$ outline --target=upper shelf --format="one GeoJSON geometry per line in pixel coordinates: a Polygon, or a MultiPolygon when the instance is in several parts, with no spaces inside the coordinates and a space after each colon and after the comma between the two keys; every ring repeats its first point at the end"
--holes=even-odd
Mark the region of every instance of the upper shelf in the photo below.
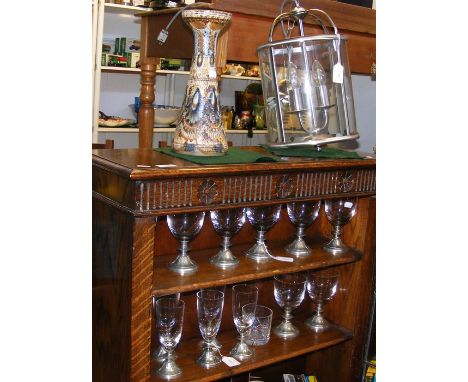
{"type": "MultiPolygon", "coordinates": [[[[108,67],[102,66],[101,69],[102,72],[111,73],[135,74],[141,73],[140,68],[136,68],[114,67],[108,67]]],[[[260,77],[239,76],[227,75],[221,75],[221,78],[230,79],[240,80],[261,81],[260,77]]],[[[156,73],[162,75],[168,74],[183,75],[189,75],[189,71],[162,70],[157,70],[156,73]]]]}
{"type": "MultiPolygon", "coordinates": [[[[231,250],[239,259],[239,265],[230,269],[222,270],[209,263],[209,258],[216,253],[217,249],[196,250],[190,253],[190,257],[198,264],[199,268],[197,272],[190,275],[180,276],[167,269],[168,264],[175,259],[177,254],[160,256],[156,256],[154,260],[153,293],[156,296],[168,295],[180,292],[185,292],[208,287],[225,285],[271,277],[275,275],[302,271],[336,265],[340,265],[355,262],[361,258],[361,253],[351,249],[347,252],[339,256],[334,256],[322,249],[322,238],[314,238],[307,241],[312,249],[312,255],[301,258],[294,258],[294,262],[280,262],[273,259],[264,263],[257,263],[246,258],[245,254],[252,244],[241,244],[232,246],[231,250]]],[[[276,256],[283,256],[292,257],[284,249],[287,241],[269,241],[268,245],[272,253],[276,256]]]]}

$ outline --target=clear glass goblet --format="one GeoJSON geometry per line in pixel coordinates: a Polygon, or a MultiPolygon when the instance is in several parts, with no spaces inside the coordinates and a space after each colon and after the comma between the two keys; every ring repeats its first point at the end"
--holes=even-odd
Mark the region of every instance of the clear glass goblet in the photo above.
{"type": "Polygon", "coordinates": [[[338,273],[334,270],[330,269],[330,270],[311,272],[308,273],[307,288],[309,296],[316,306],[316,313],[305,321],[305,324],[316,331],[322,330],[326,328],[330,325],[323,315],[323,308],[326,303],[331,300],[336,293],[338,284],[338,273]]]}
{"type": "Polygon", "coordinates": [[[291,322],[292,316],[291,312],[301,304],[305,296],[307,278],[303,274],[297,273],[295,274],[287,274],[274,276],[274,296],[277,303],[284,311],[283,321],[278,325],[273,330],[276,335],[282,338],[291,338],[295,337],[299,334],[299,330],[291,322]]]}
{"type": "MultiPolygon", "coordinates": [[[[151,357],[153,359],[161,363],[167,358],[167,352],[165,351],[163,346],[159,344],[157,348],[152,352],[151,357]]],[[[155,312],[157,298],[154,295],[152,298],[152,303],[153,311],[155,312]]],[[[174,298],[178,300],[180,299],[180,293],[177,293],[169,297],[174,298]]],[[[174,353],[174,358],[176,358],[176,356],[174,353]]]]}
{"type": "Polygon", "coordinates": [[[247,336],[255,318],[255,310],[258,298],[258,288],[253,285],[245,284],[239,284],[232,287],[232,311],[234,323],[240,335],[240,340],[231,351],[230,355],[239,360],[244,360],[252,357],[253,352],[246,342],[247,336]]]}
{"type": "Polygon", "coordinates": [[[182,374],[182,369],[175,363],[174,356],[174,350],[180,340],[182,333],[185,303],[181,300],[173,298],[161,298],[156,301],[155,306],[156,325],[158,330],[158,337],[161,345],[167,354],[166,357],[161,366],[155,373],[160,377],[166,379],[176,378],[182,374]]]}
{"type": "Polygon", "coordinates": [[[319,199],[318,201],[306,202],[295,202],[287,204],[287,211],[290,221],[297,227],[296,234],[296,239],[285,247],[286,251],[296,257],[301,257],[309,255],[312,252],[303,239],[305,235],[304,234],[305,229],[311,225],[317,219],[320,209],[321,203],[319,199]]]}
{"type": "Polygon", "coordinates": [[[324,249],[333,254],[345,253],[348,249],[348,248],[341,239],[342,227],[346,225],[356,213],[357,202],[357,198],[348,198],[342,199],[325,200],[325,213],[328,220],[333,226],[332,239],[324,245],[324,249]]]}
{"type": "Polygon", "coordinates": [[[197,360],[198,363],[207,368],[214,367],[222,362],[222,357],[218,348],[213,343],[216,337],[220,327],[224,303],[224,293],[218,290],[211,289],[197,291],[197,312],[199,328],[204,342],[204,349],[202,354],[197,360]]]}
{"type": "Polygon", "coordinates": [[[205,213],[203,212],[197,212],[195,213],[184,213],[167,215],[167,224],[173,236],[180,241],[180,246],[178,250],[179,254],[175,260],[168,265],[168,268],[173,271],[182,275],[192,273],[196,271],[198,267],[196,263],[188,256],[189,247],[189,243],[200,231],[203,225],[205,213]]]}
{"type": "Polygon", "coordinates": [[[263,262],[268,260],[273,257],[269,251],[265,243],[265,238],[266,232],[276,224],[279,218],[281,210],[281,205],[272,205],[266,206],[250,207],[246,209],[246,214],[249,222],[257,232],[257,237],[256,244],[249,249],[246,254],[247,257],[257,262],[263,262]]]}
{"type": "Polygon", "coordinates": [[[210,263],[223,269],[237,265],[239,261],[233,254],[229,248],[231,244],[230,243],[231,237],[238,233],[244,224],[245,222],[245,208],[237,208],[235,209],[211,211],[210,214],[213,226],[216,232],[223,237],[222,248],[215,256],[210,259],[210,263]]]}

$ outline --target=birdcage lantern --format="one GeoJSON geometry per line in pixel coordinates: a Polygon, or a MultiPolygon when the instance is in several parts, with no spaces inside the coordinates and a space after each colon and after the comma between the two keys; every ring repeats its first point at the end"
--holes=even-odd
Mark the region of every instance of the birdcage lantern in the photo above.
{"type": "Polygon", "coordinates": [[[356,127],[351,79],[347,51],[347,38],[339,33],[333,21],[328,14],[319,9],[303,9],[297,0],[285,0],[281,7],[281,13],[276,17],[271,26],[268,43],[257,47],[265,107],[265,117],[268,130],[268,144],[273,147],[311,146],[319,149],[326,144],[358,139],[359,137],[356,127]],[[308,36],[304,36],[304,20],[308,17],[314,19],[323,30],[323,34],[308,36]],[[273,32],[280,25],[284,39],[273,41],[273,32]],[[287,4],[292,9],[287,12],[282,12],[287,4]],[[294,31],[298,32],[299,37],[291,37],[294,31]],[[327,31],[331,26],[333,33],[327,31]]]}

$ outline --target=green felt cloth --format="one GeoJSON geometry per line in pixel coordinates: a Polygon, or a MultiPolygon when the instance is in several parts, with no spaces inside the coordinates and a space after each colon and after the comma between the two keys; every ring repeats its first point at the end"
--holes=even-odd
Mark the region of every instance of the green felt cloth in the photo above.
{"type": "Polygon", "coordinates": [[[282,159],[266,154],[263,154],[234,147],[230,147],[226,155],[222,156],[214,156],[210,157],[200,156],[194,156],[177,153],[171,148],[159,148],[154,150],[168,155],[186,160],[194,163],[201,164],[215,165],[248,163],[263,162],[276,162],[282,159]]]}
{"type": "Polygon", "coordinates": [[[259,145],[273,154],[278,156],[287,157],[297,157],[320,158],[345,159],[360,159],[365,158],[356,152],[337,149],[335,148],[324,147],[319,151],[312,147],[302,147],[280,148],[273,148],[266,145],[259,145]]]}

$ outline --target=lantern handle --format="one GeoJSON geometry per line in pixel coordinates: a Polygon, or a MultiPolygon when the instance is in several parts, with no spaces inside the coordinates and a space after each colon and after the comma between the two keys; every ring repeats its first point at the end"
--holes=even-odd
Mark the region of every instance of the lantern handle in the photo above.
{"type": "Polygon", "coordinates": [[[332,27],[335,35],[338,35],[338,31],[336,25],[327,13],[319,9],[311,9],[307,10],[300,6],[297,0],[285,0],[280,8],[282,13],[275,18],[270,29],[269,42],[273,42],[273,33],[275,28],[280,21],[281,23],[281,27],[285,38],[290,38],[290,27],[286,32],[282,22],[286,19],[294,19],[293,22],[294,24],[296,19],[299,23],[299,27],[301,36],[304,36],[303,25],[303,21],[305,17],[310,16],[314,18],[320,25],[325,34],[328,34],[328,31],[321,17],[320,17],[314,13],[318,13],[322,16],[324,16],[332,27]],[[293,2],[295,6],[291,11],[287,12],[282,12],[284,7],[288,2],[293,2]]]}

